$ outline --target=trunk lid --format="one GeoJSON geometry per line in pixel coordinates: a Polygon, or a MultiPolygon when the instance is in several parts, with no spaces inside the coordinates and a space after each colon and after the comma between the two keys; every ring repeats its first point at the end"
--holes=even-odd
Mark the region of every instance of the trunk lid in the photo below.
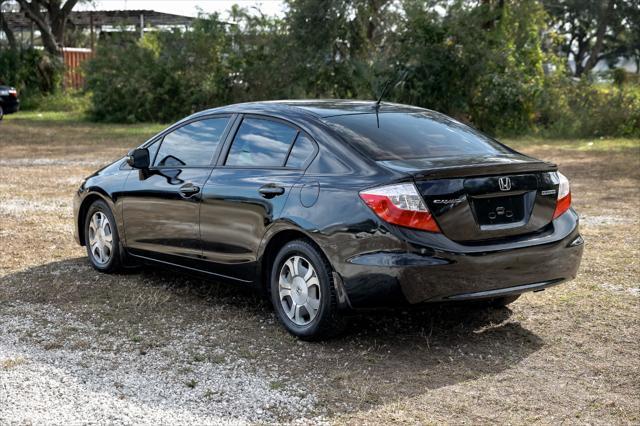
{"type": "Polygon", "coordinates": [[[558,182],[555,165],[515,153],[496,156],[444,157],[440,158],[379,161],[386,167],[409,174],[414,178],[416,186],[443,233],[449,238],[458,242],[471,242],[506,238],[543,231],[551,223],[557,199],[558,182]]]}

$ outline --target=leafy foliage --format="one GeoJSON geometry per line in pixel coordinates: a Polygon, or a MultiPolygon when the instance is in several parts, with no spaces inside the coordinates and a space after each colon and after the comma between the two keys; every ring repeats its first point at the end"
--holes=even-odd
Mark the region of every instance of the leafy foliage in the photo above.
{"type": "Polygon", "coordinates": [[[579,81],[572,80],[561,53],[566,40],[558,31],[548,10],[541,1],[404,0],[402,4],[389,0],[287,0],[288,12],[281,20],[234,6],[227,22],[220,22],[217,15],[201,16],[190,31],[157,32],[148,34],[139,42],[104,43],[87,69],[88,88],[93,94],[92,114],[95,119],[106,121],[171,121],[201,109],[235,102],[285,98],[345,98],[376,99],[386,81],[393,82],[385,100],[403,102],[445,112],[493,134],[510,135],[540,132],[567,136],[620,135],[638,135],[637,84],[619,72],[611,74],[618,88],[603,89],[586,77],[579,81]],[[607,120],[592,119],[596,113],[607,120]]]}
{"type": "Polygon", "coordinates": [[[61,69],[55,60],[41,51],[34,49],[22,49],[16,50],[10,49],[0,50],[0,84],[4,84],[16,87],[21,94],[27,97],[31,95],[52,93],[56,91],[59,86],[61,79],[61,69]]]}

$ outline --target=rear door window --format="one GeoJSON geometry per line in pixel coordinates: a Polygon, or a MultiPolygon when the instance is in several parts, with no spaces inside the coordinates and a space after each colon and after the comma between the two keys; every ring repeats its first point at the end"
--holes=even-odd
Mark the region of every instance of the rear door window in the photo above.
{"type": "Polygon", "coordinates": [[[298,133],[297,129],[278,121],[249,117],[245,117],[242,122],[235,136],[225,163],[229,166],[254,167],[280,167],[284,166],[290,147],[298,133]]]}
{"type": "Polygon", "coordinates": [[[373,159],[378,161],[399,159],[403,160],[410,159],[473,155],[493,155],[514,153],[510,149],[473,129],[441,114],[430,112],[418,113],[380,113],[377,120],[375,113],[346,115],[331,117],[324,119],[328,124],[359,150],[373,159]]]}
{"type": "Polygon", "coordinates": [[[221,117],[217,118],[211,118],[195,121],[185,125],[165,135],[157,154],[154,164],[157,167],[199,167],[210,166],[215,153],[225,129],[229,121],[229,117],[221,117]]]}
{"type": "Polygon", "coordinates": [[[290,153],[286,163],[286,167],[295,168],[302,168],[307,161],[315,151],[315,146],[311,139],[302,133],[300,133],[296,139],[290,153]]]}

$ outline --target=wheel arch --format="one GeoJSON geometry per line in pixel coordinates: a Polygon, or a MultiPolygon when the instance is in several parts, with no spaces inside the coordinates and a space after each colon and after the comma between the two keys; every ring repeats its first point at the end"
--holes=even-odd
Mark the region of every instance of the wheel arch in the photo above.
{"type": "Polygon", "coordinates": [[[113,206],[113,202],[109,197],[97,190],[92,190],[84,197],[80,205],[78,212],[78,218],[76,226],[77,226],[78,238],[81,246],[86,245],[85,234],[85,227],[86,215],[89,208],[95,201],[100,200],[104,201],[111,209],[115,217],[115,212],[113,206]]]}
{"type": "Polygon", "coordinates": [[[268,230],[260,245],[260,250],[257,265],[258,269],[256,272],[257,283],[261,290],[268,294],[269,290],[269,277],[274,259],[282,247],[291,241],[298,240],[304,240],[312,244],[327,260],[331,266],[338,299],[339,308],[349,308],[351,306],[343,286],[341,278],[331,263],[331,258],[321,245],[313,237],[311,233],[290,223],[285,224],[277,224],[268,230]]]}

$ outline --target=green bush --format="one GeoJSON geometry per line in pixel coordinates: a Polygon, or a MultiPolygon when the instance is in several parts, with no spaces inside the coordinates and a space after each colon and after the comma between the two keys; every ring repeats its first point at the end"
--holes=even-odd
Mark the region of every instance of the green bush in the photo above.
{"type": "Polygon", "coordinates": [[[90,60],[86,67],[87,88],[93,94],[90,112],[93,118],[100,121],[126,122],[149,121],[170,122],[196,111],[235,102],[290,97],[291,79],[286,70],[287,49],[283,45],[283,35],[279,28],[280,21],[262,16],[254,16],[236,7],[232,11],[233,25],[220,22],[215,15],[196,20],[190,31],[167,31],[148,33],[139,42],[123,40],[101,44],[94,59],[90,60]]]}
{"type": "Polygon", "coordinates": [[[159,111],[154,110],[154,97],[159,91],[155,84],[159,71],[156,67],[157,63],[152,52],[136,44],[132,44],[100,46],[94,59],[88,61],[86,69],[86,86],[92,94],[92,102],[90,112],[93,118],[99,121],[118,122],[153,121],[157,120],[159,111]]]}
{"type": "Polygon", "coordinates": [[[29,98],[35,98],[42,95],[55,93],[59,87],[62,76],[62,67],[57,58],[53,58],[39,50],[29,48],[16,50],[0,48],[0,84],[6,84],[14,87],[19,91],[21,99],[29,105],[29,98]]]}
{"type": "Polygon", "coordinates": [[[234,7],[230,14],[230,22],[222,23],[214,15],[197,19],[189,31],[160,31],[146,34],[139,42],[130,36],[108,39],[100,44],[96,55],[86,66],[86,79],[91,98],[90,113],[94,120],[117,122],[170,122],[202,109],[238,102],[288,98],[344,98],[375,99],[385,81],[403,76],[399,84],[393,84],[383,100],[412,104],[444,112],[493,135],[512,136],[534,133],[560,137],[639,136],[640,86],[633,77],[618,70],[610,73],[611,83],[597,83],[588,80],[574,81],[568,78],[562,59],[556,54],[560,38],[549,34],[547,15],[540,2],[489,2],[481,2],[474,8],[462,0],[442,2],[442,10],[435,13],[432,2],[405,0],[401,3],[404,13],[387,12],[388,22],[369,21],[366,8],[353,8],[353,2],[319,2],[312,0],[289,1],[290,10],[283,19],[271,18],[234,7]]]}
{"type": "Polygon", "coordinates": [[[610,84],[594,84],[585,79],[578,81],[566,81],[548,89],[545,93],[544,101],[539,108],[539,133],[551,137],[596,137],[603,136],[640,137],[640,85],[627,85],[620,87],[616,87],[610,84]]]}

